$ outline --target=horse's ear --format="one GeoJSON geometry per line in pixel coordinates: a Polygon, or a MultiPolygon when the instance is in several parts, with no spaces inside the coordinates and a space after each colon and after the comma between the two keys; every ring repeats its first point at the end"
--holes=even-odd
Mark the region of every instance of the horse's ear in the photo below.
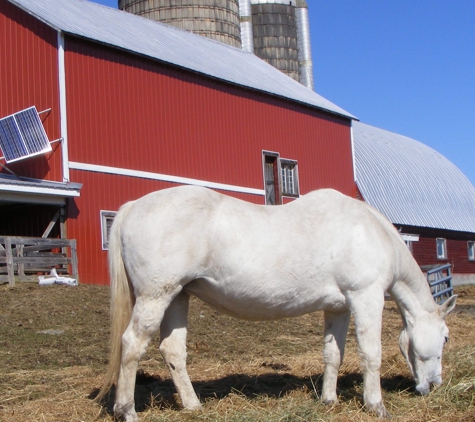
{"type": "Polygon", "coordinates": [[[453,295],[442,304],[439,308],[439,312],[442,317],[444,317],[450,313],[455,307],[457,296],[458,295],[453,295]]]}

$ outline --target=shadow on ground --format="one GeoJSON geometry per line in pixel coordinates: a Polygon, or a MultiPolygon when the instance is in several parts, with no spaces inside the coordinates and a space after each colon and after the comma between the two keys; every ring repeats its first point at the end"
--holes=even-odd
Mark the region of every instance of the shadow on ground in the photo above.
{"type": "MultiPolygon", "coordinates": [[[[232,393],[241,395],[251,400],[257,396],[266,396],[270,398],[279,398],[293,391],[305,389],[309,391],[314,391],[318,398],[321,394],[323,374],[315,374],[310,377],[300,377],[285,373],[272,373],[255,376],[243,374],[237,374],[210,381],[196,381],[192,383],[201,401],[204,402],[208,399],[223,399],[232,393]]],[[[169,379],[163,380],[157,375],[152,375],[139,371],[137,377],[135,395],[136,411],[141,412],[151,407],[161,409],[181,409],[173,382],[169,379]]],[[[338,378],[338,395],[345,401],[360,397],[363,379],[360,373],[348,373],[338,378]]],[[[389,392],[414,391],[414,381],[407,377],[399,376],[381,378],[382,389],[389,392]]],[[[107,413],[112,414],[115,391],[114,386],[101,403],[107,413]]],[[[89,399],[94,399],[100,390],[96,389],[90,393],[89,399]]]]}

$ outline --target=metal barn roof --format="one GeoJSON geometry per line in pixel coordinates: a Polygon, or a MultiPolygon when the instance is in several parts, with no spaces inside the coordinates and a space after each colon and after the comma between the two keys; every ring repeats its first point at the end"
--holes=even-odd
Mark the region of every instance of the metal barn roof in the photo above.
{"type": "Polygon", "coordinates": [[[431,148],[413,139],[358,122],[353,122],[356,180],[358,188],[366,201],[384,214],[395,224],[443,229],[467,232],[475,232],[475,188],[460,170],[446,158],[431,148]]]}
{"type": "Polygon", "coordinates": [[[58,31],[95,41],[197,72],[224,81],[302,103],[350,118],[354,116],[284,74],[254,55],[216,41],[152,20],[84,0],[8,0],[58,31]]]}

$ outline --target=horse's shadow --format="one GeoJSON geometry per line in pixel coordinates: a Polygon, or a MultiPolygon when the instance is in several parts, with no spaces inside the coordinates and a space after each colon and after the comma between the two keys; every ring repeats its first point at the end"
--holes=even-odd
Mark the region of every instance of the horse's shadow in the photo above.
{"type": "MultiPolygon", "coordinates": [[[[282,397],[290,392],[305,389],[312,391],[316,397],[321,397],[323,374],[318,373],[308,377],[300,377],[286,373],[271,373],[255,376],[240,374],[231,375],[209,381],[197,381],[192,383],[202,403],[208,399],[222,399],[232,394],[238,394],[250,399],[259,396],[266,396],[270,398],[282,397]]],[[[149,408],[168,409],[181,409],[173,382],[169,379],[163,380],[157,375],[151,375],[138,371],[135,392],[136,411],[141,412],[149,408]]],[[[349,373],[338,377],[338,394],[344,402],[356,398],[360,399],[363,379],[360,373],[349,373]]],[[[414,389],[414,383],[412,379],[404,376],[381,377],[382,390],[390,392],[400,392],[414,389]]],[[[112,414],[115,394],[115,390],[113,387],[110,392],[105,396],[101,403],[105,412],[112,414]]],[[[89,394],[89,399],[94,399],[100,390],[96,389],[89,394]]]]}

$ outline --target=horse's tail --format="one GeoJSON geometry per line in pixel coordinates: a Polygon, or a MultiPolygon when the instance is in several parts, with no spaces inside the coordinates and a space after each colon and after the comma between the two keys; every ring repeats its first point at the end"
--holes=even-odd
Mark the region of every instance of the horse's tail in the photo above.
{"type": "Polygon", "coordinates": [[[120,235],[122,226],[125,219],[127,217],[134,202],[128,202],[121,207],[115,217],[111,228],[109,240],[109,251],[108,253],[111,295],[110,302],[110,349],[109,364],[102,387],[95,401],[100,401],[108,392],[113,385],[117,383],[121,361],[122,347],[122,336],[130,321],[132,311],[135,301],[135,297],[128,279],[122,256],[120,235]]]}

